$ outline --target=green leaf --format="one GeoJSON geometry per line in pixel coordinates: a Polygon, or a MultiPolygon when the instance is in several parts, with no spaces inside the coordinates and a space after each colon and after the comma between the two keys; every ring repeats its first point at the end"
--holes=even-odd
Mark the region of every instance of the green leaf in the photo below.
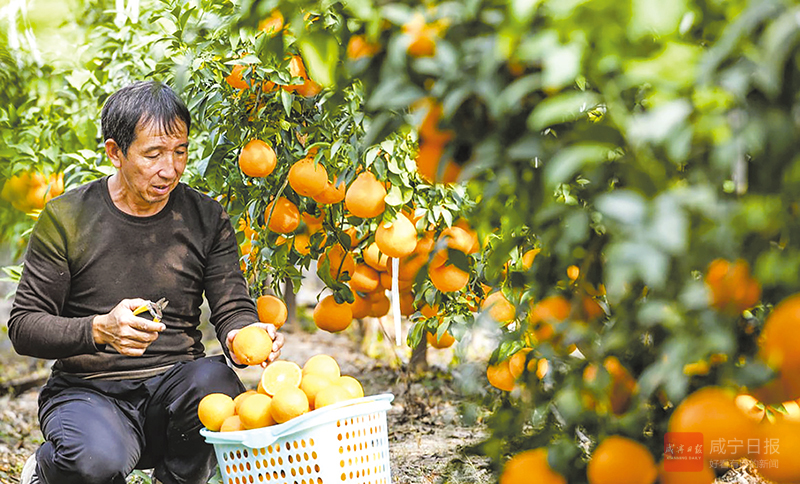
{"type": "Polygon", "coordinates": [[[681,99],[657,107],[644,113],[631,116],[627,131],[629,138],[636,143],[643,143],[648,142],[659,143],[665,140],[669,134],[679,127],[683,126],[686,120],[692,111],[692,107],[688,100],[681,99]]]}
{"type": "Polygon", "coordinates": [[[595,205],[604,216],[621,223],[631,225],[643,223],[647,212],[646,200],[639,194],[632,190],[625,189],[602,195],[597,198],[595,205]]]}
{"type": "Polygon", "coordinates": [[[689,12],[686,0],[672,0],[668,1],[652,0],[632,0],[631,5],[632,14],[628,27],[628,33],[631,40],[637,41],[645,37],[655,37],[666,36],[677,32],[682,18],[689,12]]]}
{"type": "Polygon", "coordinates": [[[548,188],[553,189],[559,184],[567,182],[585,167],[597,164],[608,160],[611,150],[613,150],[613,146],[604,144],[586,143],[579,143],[574,145],[563,148],[544,164],[544,174],[545,182],[548,188]]]}
{"type": "Polygon", "coordinates": [[[285,113],[287,117],[291,117],[293,98],[292,94],[285,90],[281,89],[280,92],[280,99],[285,113]]]}
{"type": "Polygon", "coordinates": [[[302,55],[308,70],[309,77],[324,87],[332,88],[335,84],[336,80],[336,69],[339,59],[339,45],[335,37],[325,32],[308,33],[299,38],[297,43],[302,55]]]}
{"type": "Polygon", "coordinates": [[[574,82],[580,73],[580,67],[583,54],[583,46],[576,42],[566,45],[559,45],[555,48],[547,52],[544,59],[542,84],[545,88],[554,89],[558,89],[568,85],[574,82]]]}
{"type": "Polygon", "coordinates": [[[546,99],[538,104],[528,119],[528,127],[533,130],[538,131],[553,125],[575,120],[586,116],[586,113],[594,107],[599,101],[599,97],[596,93],[576,91],[561,94],[546,99]]]}

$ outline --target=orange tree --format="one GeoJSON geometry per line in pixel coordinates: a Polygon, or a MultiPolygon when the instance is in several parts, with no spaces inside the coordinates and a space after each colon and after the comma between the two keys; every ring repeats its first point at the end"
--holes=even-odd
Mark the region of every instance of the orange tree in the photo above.
{"type": "MultiPolygon", "coordinates": [[[[573,482],[604,482],[634,456],[652,455],[630,482],[652,482],[668,430],[700,430],[722,442],[760,440],[732,411],[728,432],[715,433],[712,415],[691,419],[691,409],[710,398],[694,392],[707,386],[754,392],[781,414],[781,401],[796,399],[793,349],[773,349],[798,322],[791,308],[768,320],[772,306],[798,290],[791,274],[797,269],[796,124],[798,27],[791,2],[609,1],[586,2],[384,2],[283,2],[280,9],[293,15],[321,15],[297,36],[323,86],[336,90],[357,78],[364,90],[366,112],[384,133],[400,129],[424,99],[436,117],[420,124],[416,158],[419,174],[448,182],[459,172],[475,205],[466,215],[487,242],[477,265],[455,264],[471,271],[468,285],[447,309],[457,312],[472,291],[499,288],[515,307],[513,320],[502,325],[500,345],[491,357],[490,381],[509,390],[489,422],[494,432],[483,449],[497,459],[521,448],[547,448],[548,466],[573,482]],[[528,270],[520,258],[531,247],[541,249],[528,270]],[[782,376],[767,391],[763,387],[775,370],[782,376]],[[684,411],[667,426],[676,407],[684,411]],[[595,450],[603,456],[586,466],[595,450]],[[512,366],[509,356],[525,355],[512,366]]],[[[241,25],[253,24],[279,4],[268,0],[248,2],[241,25]]],[[[742,457],[721,453],[706,442],[705,457],[742,457]]],[[[734,404],[732,395],[716,400],[720,410],[734,404]]],[[[782,480],[799,478],[784,467],[782,480]]]]}
{"type": "MultiPolygon", "coordinates": [[[[411,344],[415,346],[429,329],[468,343],[475,325],[488,325],[499,340],[495,351],[478,365],[486,375],[491,434],[480,448],[496,462],[503,483],[525,482],[536,474],[545,482],[606,482],[624,470],[633,482],[653,482],[667,431],[696,431],[723,443],[777,435],[788,450],[797,445],[784,423],[785,402],[797,399],[796,315],[792,298],[773,313],[771,308],[797,291],[797,141],[797,8],[785,1],[558,1],[395,2],[253,0],[237,6],[227,2],[158,2],[145,5],[157,23],[128,22],[118,35],[153,28],[161,35],[139,45],[160,45],[162,57],[143,61],[107,85],[88,78],[95,94],[138,74],[163,77],[181,88],[198,120],[198,150],[186,180],[223,201],[240,230],[243,266],[257,295],[287,278],[299,281],[300,268],[318,259],[320,275],[340,303],[352,301],[351,313],[379,314],[386,302],[368,291],[376,277],[389,269],[370,249],[380,227],[405,211],[419,232],[417,246],[399,268],[413,290],[411,344]],[[337,193],[311,195],[313,187],[291,185],[291,167],[306,156],[325,167],[328,180],[349,186],[366,170],[386,189],[383,213],[359,217],[337,193]],[[750,393],[771,406],[767,414],[776,424],[750,426],[724,389],[750,393]],[[264,168],[269,149],[248,161],[270,174],[250,177],[239,163],[244,146],[257,138],[275,152],[275,168],[264,168]]],[[[743,457],[704,440],[707,462],[743,457]]],[[[774,480],[798,480],[788,463],[774,480]]],[[[114,50],[98,49],[96,59],[113,60],[114,50]]],[[[96,63],[81,70],[99,75],[96,63]]]]}

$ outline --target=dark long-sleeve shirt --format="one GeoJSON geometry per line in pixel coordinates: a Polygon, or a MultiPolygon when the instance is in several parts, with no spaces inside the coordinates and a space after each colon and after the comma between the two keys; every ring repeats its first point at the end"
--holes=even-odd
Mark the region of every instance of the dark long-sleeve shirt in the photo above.
{"type": "Polygon", "coordinates": [[[25,258],[23,274],[15,296],[8,325],[10,338],[18,354],[54,360],[53,370],[91,378],[124,378],[167,367],[179,361],[195,359],[204,355],[199,324],[204,293],[210,307],[210,319],[221,343],[229,331],[258,321],[256,310],[239,267],[237,246],[231,222],[219,202],[181,183],[172,192],[166,206],[156,215],[145,217],[130,216],[115,206],[108,192],[108,178],[103,178],[72,190],[48,203],[34,227],[25,258]],[[137,297],[153,301],[163,297],[169,301],[162,320],[166,328],[140,357],[121,356],[111,345],[98,345],[93,342],[92,320],[96,315],[108,313],[123,299],[137,297]]]}

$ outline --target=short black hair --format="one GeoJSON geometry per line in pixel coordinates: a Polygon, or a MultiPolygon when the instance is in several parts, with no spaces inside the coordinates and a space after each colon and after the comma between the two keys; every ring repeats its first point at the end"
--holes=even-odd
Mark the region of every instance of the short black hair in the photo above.
{"type": "Polygon", "coordinates": [[[170,87],[163,83],[156,81],[139,81],[115,91],[107,100],[102,108],[101,119],[103,140],[113,139],[126,155],[130,146],[134,141],[136,127],[140,124],[145,125],[152,122],[166,134],[173,135],[179,127],[178,121],[182,121],[185,125],[187,133],[191,124],[190,114],[185,104],[170,87]]]}

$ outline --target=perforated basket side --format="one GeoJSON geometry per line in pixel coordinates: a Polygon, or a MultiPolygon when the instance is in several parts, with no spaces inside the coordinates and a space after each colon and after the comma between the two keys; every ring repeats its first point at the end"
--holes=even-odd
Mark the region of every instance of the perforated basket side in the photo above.
{"type": "MultiPolygon", "coordinates": [[[[227,435],[201,431],[209,442],[213,442],[224,484],[272,483],[277,484],[339,484],[344,482],[356,484],[391,484],[386,411],[386,406],[376,402],[365,401],[369,405],[349,406],[331,410],[292,427],[276,426],[272,433],[263,432],[265,429],[227,433],[227,435]],[[308,421],[321,422],[316,425],[309,425],[308,421]],[[281,435],[276,440],[273,434],[281,435]]],[[[385,404],[392,397],[381,397],[385,404]]]]}

